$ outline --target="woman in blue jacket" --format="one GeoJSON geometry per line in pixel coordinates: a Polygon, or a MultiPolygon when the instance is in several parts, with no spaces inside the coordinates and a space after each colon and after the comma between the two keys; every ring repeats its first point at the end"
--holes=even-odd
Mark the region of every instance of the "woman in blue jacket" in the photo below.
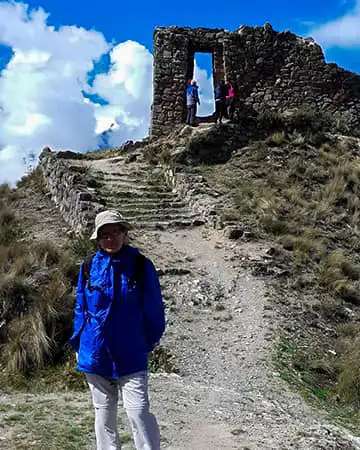
{"type": "Polygon", "coordinates": [[[136,448],[143,450],[160,450],[160,435],[158,425],[154,415],[150,414],[147,383],[147,353],[151,351],[160,339],[165,329],[165,317],[159,281],[154,265],[135,248],[127,244],[127,234],[130,226],[117,211],[104,211],[97,215],[95,221],[95,230],[91,238],[98,241],[99,249],[95,255],[85,260],[80,269],[75,310],[74,331],[70,341],[77,354],[78,370],[84,372],[91,391],[95,413],[95,427],[97,450],[120,450],[120,443],[116,424],[118,389],[122,392],[124,406],[130,421],[136,448]]]}

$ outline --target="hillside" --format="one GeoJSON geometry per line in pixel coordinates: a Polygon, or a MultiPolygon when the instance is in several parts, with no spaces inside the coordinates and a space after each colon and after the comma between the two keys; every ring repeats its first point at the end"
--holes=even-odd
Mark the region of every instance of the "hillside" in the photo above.
{"type": "Polygon", "coordinates": [[[304,136],[299,133],[289,134],[283,132],[273,134],[266,139],[235,151],[228,163],[215,167],[202,167],[193,170],[202,173],[209,187],[222,194],[222,202],[217,207],[222,220],[235,222],[242,231],[244,239],[251,242],[268,243],[267,251],[260,260],[249,260],[246,255],[241,264],[251,269],[254,274],[270,278],[275,291],[274,299],[283,318],[279,355],[282,362],[286,362],[290,379],[300,386],[310,388],[308,395],[314,395],[322,399],[350,402],[357,407],[360,400],[359,381],[358,377],[360,362],[358,349],[360,308],[359,285],[360,276],[358,231],[360,173],[359,168],[360,140],[340,135],[322,134],[304,136]]]}
{"type": "MultiPolygon", "coordinates": [[[[86,238],[73,236],[62,218],[73,220],[77,213],[86,224],[98,208],[117,207],[134,223],[133,241],[153,259],[161,277],[167,315],[167,331],[160,351],[152,359],[151,391],[154,409],[159,418],[165,449],[217,449],[254,448],[343,449],[360,448],[360,439],[354,437],[359,424],[359,321],[360,317],[358,235],[360,172],[359,166],[360,142],[357,138],[326,133],[306,121],[292,125],[275,124],[273,129],[252,137],[253,122],[219,127],[208,124],[177,129],[168,137],[127,144],[121,148],[82,156],[69,152],[57,155],[45,151],[39,168],[12,191],[4,187],[1,193],[2,212],[12,209],[16,214],[1,220],[3,263],[0,277],[3,328],[2,349],[13,343],[9,332],[18,333],[17,343],[34,343],[39,327],[26,327],[26,335],[14,325],[25,320],[44,323],[45,341],[51,344],[34,358],[25,345],[12,348],[16,363],[8,351],[2,352],[2,387],[0,416],[4,424],[2,448],[41,448],[51,438],[47,448],[88,448],[93,444],[91,414],[85,392],[74,390],[83,384],[72,372],[74,362],[65,345],[74,293],[74,274],[82,257],[90,250],[86,238]],[[28,290],[5,290],[9,270],[28,290]],[[40,288],[57,286],[49,309],[40,288]],[[11,299],[19,306],[20,298],[25,308],[3,314],[11,299]],[[19,226],[19,235],[6,234],[8,223],[19,226]],[[18,261],[24,253],[30,256],[21,265],[18,261]],[[46,248],[39,242],[51,240],[46,248]],[[50,273],[50,280],[38,276],[50,273]],[[13,247],[17,254],[8,259],[13,247]],[[54,408],[58,416],[49,413],[54,408]]],[[[125,448],[131,448],[126,420],[122,432],[125,448]]]]}

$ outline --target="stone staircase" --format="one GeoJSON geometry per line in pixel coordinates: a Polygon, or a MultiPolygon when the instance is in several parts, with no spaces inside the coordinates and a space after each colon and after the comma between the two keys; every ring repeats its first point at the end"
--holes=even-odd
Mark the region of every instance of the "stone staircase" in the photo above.
{"type": "Polygon", "coordinates": [[[187,203],[181,198],[179,194],[167,186],[162,170],[149,164],[143,160],[128,162],[125,157],[118,157],[108,159],[92,160],[87,163],[90,169],[90,175],[100,186],[97,190],[105,201],[107,209],[114,208],[121,212],[128,221],[133,224],[135,229],[155,229],[182,228],[202,224],[199,215],[192,212],[187,203]]]}

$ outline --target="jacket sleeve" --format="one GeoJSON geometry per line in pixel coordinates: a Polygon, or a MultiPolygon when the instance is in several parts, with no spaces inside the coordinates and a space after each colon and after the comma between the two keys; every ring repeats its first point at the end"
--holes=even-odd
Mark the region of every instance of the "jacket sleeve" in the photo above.
{"type": "Polygon", "coordinates": [[[163,334],[165,329],[165,314],[159,279],[153,264],[149,259],[145,259],[143,296],[143,309],[145,325],[146,340],[150,351],[154,348],[155,344],[159,341],[163,334]]]}
{"type": "Polygon", "coordinates": [[[81,265],[78,280],[76,299],[75,305],[74,316],[74,322],[73,333],[70,339],[70,344],[77,353],[79,349],[81,331],[82,331],[85,320],[85,306],[86,302],[85,297],[85,291],[83,269],[83,265],[81,265]]]}

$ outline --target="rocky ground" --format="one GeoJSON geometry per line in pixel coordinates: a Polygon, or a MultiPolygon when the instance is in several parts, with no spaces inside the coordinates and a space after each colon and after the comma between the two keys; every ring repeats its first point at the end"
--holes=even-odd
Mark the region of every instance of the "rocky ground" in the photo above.
{"type": "Polygon", "coordinates": [[[172,285],[170,298],[171,310],[168,314],[169,326],[163,344],[172,349],[180,371],[179,376],[169,377],[165,383],[162,376],[155,377],[152,384],[155,408],[162,395],[160,421],[167,417],[168,425],[164,428],[165,448],[178,449],[230,449],[234,448],[269,449],[336,449],[357,448],[351,437],[328,425],[320,413],[305,406],[300,397],[289,392],[287,387],[273,368],[270,362],[276,339],[276,329],[279,320],[271,299],[271,293],[263,282],[240,269],[236,255],[247,253],[262,255],[263,249],[250,244],[237,245],[225,240],[216,232],[204,232],[197,229],[191,231],[172,233],[161,233],[159,240],[161,246],[166,246],[168,252],[190,260],[191,274],[169,281],[172,285]],[[175,428],[171,418],[175,408],[180,416],[181,423],[175,428]]]}

